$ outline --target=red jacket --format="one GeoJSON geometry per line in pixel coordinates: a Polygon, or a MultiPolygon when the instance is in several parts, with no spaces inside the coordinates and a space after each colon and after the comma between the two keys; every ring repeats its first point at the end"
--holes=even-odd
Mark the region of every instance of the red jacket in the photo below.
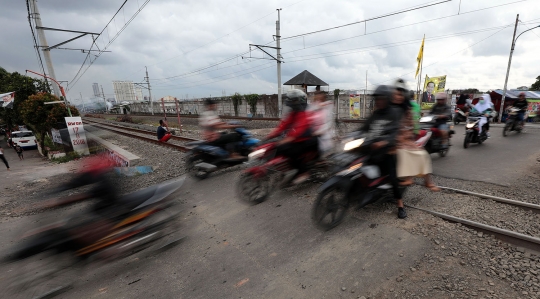
{"type": "Polygon", "coordinates": [[[293,142],[298,142],[306,140],[312,137],[312,130],[309,116],[309,112],[305,111],[299,111],[297,112],[292,112],[284,119],[279,123],[278,127],[273,130],[267,137],[269,139],[275,138],[287,130],[286,136],[295,138],[293,142]]]}

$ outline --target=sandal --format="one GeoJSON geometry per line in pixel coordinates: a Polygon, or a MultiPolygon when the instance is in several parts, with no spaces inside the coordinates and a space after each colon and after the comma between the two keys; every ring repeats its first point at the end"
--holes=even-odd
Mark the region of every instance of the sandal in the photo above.
{"type": "Polygon", "coordinates": [[[441,189],[439,187],[432,183],[428,183],[430,184],[426,184],[425,187],[429,189],[430,191],[435,192],[439,192],[441,189]]]}

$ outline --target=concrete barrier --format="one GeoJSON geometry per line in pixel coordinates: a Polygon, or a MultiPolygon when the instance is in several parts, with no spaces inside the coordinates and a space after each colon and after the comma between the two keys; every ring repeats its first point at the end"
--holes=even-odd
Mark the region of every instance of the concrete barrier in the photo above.
{"type": "Polygon", "coordinates": [[[124,167],[128,167],[137,165],[141,158],[123,149],[118,146],[111,143],[101,138],[95,134],[87,131],[85,133],[88,139],[96,143],[98,147],[102,147],[99,149],[93,150],[97,152],[102,152],[105,150],[112,159],[116,162],[117,166],[124,167]]]}

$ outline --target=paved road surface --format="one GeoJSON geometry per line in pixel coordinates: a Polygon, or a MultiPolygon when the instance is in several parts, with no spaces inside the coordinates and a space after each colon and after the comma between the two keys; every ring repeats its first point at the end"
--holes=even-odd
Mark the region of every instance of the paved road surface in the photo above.
{"type": "Polygon", "coordinates": [[[478,181],[482,181],[504,185],[516,175],[519,171],[527,166],[529,162],[540,150],[540,129],[531,127],[527,132],[521,134],[511,133],[506,137],[502,137],[502,127],[498,126],[492,126],[491,130],[491,138],[481,145],[475,144],[471,144],[468,149],[463,149],[464,129],[464,124],[455,126],[456,133],[452,139],[452,146],[447,157],[441,158],[436,154],[432,154],[434,174],[441,176],[455,178],[478,181]]]}

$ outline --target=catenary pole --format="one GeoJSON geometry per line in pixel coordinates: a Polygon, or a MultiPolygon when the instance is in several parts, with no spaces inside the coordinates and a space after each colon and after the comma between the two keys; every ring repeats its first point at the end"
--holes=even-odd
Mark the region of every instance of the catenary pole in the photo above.
{"type": "MultiPolygon", "coordinates": [[[[48,73],[47,77],[51,78],[56,80],[56,76],[54,70],[50,54],[50,50],[48,50],[48,44],[45,35],[44,30],[39,28],[43,27],[38,8],[37,4],[37,0],[30,0],[32,11],[31,9],[32,16],[35,21],[37,34],[40,41],[40,45],[43,49],[44,58],[47,66],[48,73]]],[[[55,95],[59,97],[64,96],[60,90],[59,86],[51,84],[55,95]]]]}
{"type": "Polygon", "coordinates": [[[282,95],[281,74],[281,62],[282,56],[281,58],[280,38],[281,40],[280,31],[280,14],[281,8],[277,9],[278,15],[278,19],[276,22],[276,36],[277,58],[277,67],[278,99],[278,117],[282,117],[282,95]]]}

